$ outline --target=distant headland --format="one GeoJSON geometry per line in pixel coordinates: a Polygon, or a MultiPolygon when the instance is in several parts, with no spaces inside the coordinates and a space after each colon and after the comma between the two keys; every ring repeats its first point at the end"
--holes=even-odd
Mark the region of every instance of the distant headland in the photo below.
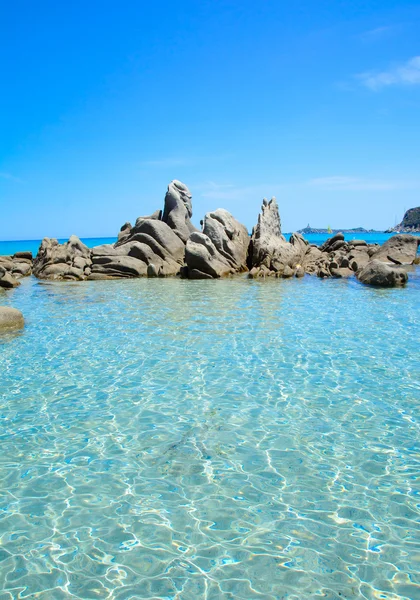
{"type": "Polygon", "coordinates": [[[387,230],[386,233],[420,233],[420,207],[417,207],[407,210],[402,221],[402,222],[394,227],[387,230]]]}
{"type": "Polygon", "coordinates": [[[333,229],[329,227],[325,228],[313,228],[309,224],[304,228],[297,232],[303,235],[314,234],[331,234],[333,235],[337,233],[349,234],[362,233],[383,233],[379,231],[371,229],[369,230],[362,227],[358,227],[349,229],[333,229]]]}

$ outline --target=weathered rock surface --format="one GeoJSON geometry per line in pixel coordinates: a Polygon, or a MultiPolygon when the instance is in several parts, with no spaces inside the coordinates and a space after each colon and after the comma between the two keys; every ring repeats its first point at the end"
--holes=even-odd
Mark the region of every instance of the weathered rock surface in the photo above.
{"type": "Polygon", "coordinates": [[[188,238],[196,230],[191,222],[192,212],[191,195],[187,187],[181,182],[174,180],[169,184],[165,199],[163,212],[159,210],[146,217],[139,217],[133,227],[130,223],[125,223],[121,229],[116,244],[99,246],[92,249],[92,267],[89,279],[116,277],[134,277],[147,276],[151,277],[177,275],[180,271],[184,263],[185,245],[188,238]]]}
{"type": "Polygon", "coordinates": [[[361,283],[378,287],[391,287],[402,286],[406,283],[408,278],[407,274],[403,268],[389,265],[379,260],[371,260],[357,275],[357,277],[361,283]]]}
{"type": "Polygon", "coordinates": [[[24,327],[24,319],[22,313],[18,310],[14,308],[8,307],[0,306],[0,332],[12,330],[20,329],[24,327]]]}
{"type": "Polygon", "coordinates": [[[165,203],[162,221],[168,225],[185,244],[190,236],[196,229],[191,222],[192,212],[192,196],[187,186],[178,180],[174,180],[169,184],[165,199],[165,203]]]}
{"type": "Polygon", "coordinates": [[[19,281],[8,271],[2,266],[0,266],[0,287],[3,288],[8,289],[16,287],[20,285],[19,281]]]}
{"type": "Polygon", "coordinates": [[[205,278],[216,278],[246,271],[247,267],[246,263],[249,243],[249,236],[246,227],[241,224],[227,211],[223,209],[219,209],[206,214],[203,224],[203,232],[193,232],[187,241],[185,253],[185,265],[184,276],[194,279],[205,278]]]}
{"type": "Polygon", "coordinates": [[[112,245],[105,244],[91,249],[87,248],[76,236],[72,236],[66,244],[59,244],[57,240],[44,238],[34,263],[34,274],[41,279],[68,280],[101,279],[149,276],[165,276],[178,274],[184,263],[186,241],[195,229],[190,220],[192,215],[191,195],[187,187],[179,181],[173,181],[169,184],[165,199],[164,211],[159,210],[147,217],[139,217],[133,227],[128,221],[122,226],[116,243],[112,245]]]}
{"type": "MultiPolygon", "coordinates": [[[[304,262],[305,255],[310,252],[310,247],[307,241],[299,234],[293,233],[288,243],[281,232],[281,223],[276,199],[272,198],[269,202],[264,198],[258,221],[252,232],[248,257],[248,265],[252,277],[271,275],[281,276],[287,266],[294,271],[304,262]]],[[[287,268],[286,276],[290,273],[287,268]]]]}
{"type": "Polygon", "coordinates": [[[62,280],[82,280],[86,278],[92,264],[90,249],[84,244],[80,240],[77,236],[72,235],[66,243],[60,244],[56,239],[50,238],[44,238],[38,252],[33,264],[33,272],[35,276],[41,279],[62,280]]]}
{"type": "Polygon", "coordinates": [[[28,276],[32,273],[32,252],[19,252],[11,256],[0,256],[0,287],[7,288],[17,287],[19,283],[18,279],[28,276]]]}
{"type": "Polygon", "coordinates": [[[372,258],[378,260],[385,262],[390,262],[396,264],[413,264],[417,256],[417,252],[420,241],[419,237],[408,234],[397,234],[390,238],[372,254],[372,258]]]}

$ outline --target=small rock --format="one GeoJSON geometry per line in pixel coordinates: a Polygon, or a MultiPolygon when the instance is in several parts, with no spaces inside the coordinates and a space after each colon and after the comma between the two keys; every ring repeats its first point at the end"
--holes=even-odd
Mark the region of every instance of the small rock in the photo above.
{"type": "Polygon", "coordinates": [[[24,327],[24,319],[22,313],[18,310],[14,308],[8,307],[0,306],[0,331],[20,329],[24,327]]]}

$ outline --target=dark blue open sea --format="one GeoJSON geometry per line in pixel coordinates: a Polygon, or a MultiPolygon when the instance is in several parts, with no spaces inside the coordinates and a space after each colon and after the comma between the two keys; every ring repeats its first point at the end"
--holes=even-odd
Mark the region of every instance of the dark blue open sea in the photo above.
{"type": "Polygon", "coordinates": [[[352,280],[291,279],[251,280],[244,277],[213,281],[187,281],[176,278],[78,282],[43,282],[29,277],[16,290],[0,291],[0,304],[18,307],[25,314],[26,328],[19,334],[0,335],[0,599],[79,600],[256,600],[357,599],[414,600],[420,598],[420,269],[416,269],[405,289],[376,290],[352,280]]]}

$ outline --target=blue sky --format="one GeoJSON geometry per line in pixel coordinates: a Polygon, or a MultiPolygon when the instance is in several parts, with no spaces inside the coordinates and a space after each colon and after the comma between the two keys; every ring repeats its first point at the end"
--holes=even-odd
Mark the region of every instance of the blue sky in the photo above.
{"type": "Polygon", "coordinates": [[[420,4],[391,1],[263,0],[205,0],[169,2],[108,1],[37,2],[16,0],[2,5],[0,17],[0,93],[0,239],[36,239],[44,236],[65,237],[75,233],[82,237],[115,235],[122,223],[161,208],[167,184],[176,177],[190,186],[196,225],[206,212],[222,206],[250,228],[255,224],[262,198],[275,195],[279,203],[284,232],[311,226],[386,228],[402,218],[404,209],[420,205],[420,4]]]}

